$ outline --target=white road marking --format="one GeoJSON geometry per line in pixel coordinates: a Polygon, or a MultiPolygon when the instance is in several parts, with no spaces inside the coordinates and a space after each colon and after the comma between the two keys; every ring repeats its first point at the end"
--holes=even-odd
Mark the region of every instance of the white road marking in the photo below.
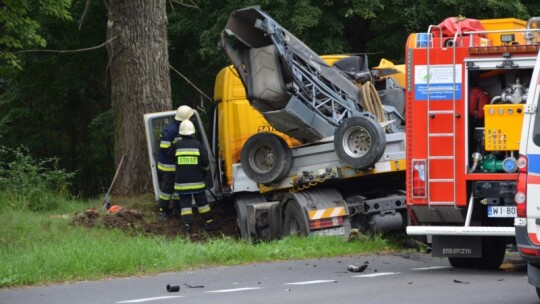
{"type": "Polygon", "coordinates": [[[241,291],[252,290],[263,289],[260,287],[245,287],[245,288],[227,289],[221,290],[207,291],[204,293],[221,293],[234,292],[241,291]]]}
{"type": "Polygon", "coordinates": [[[430,270],[439,269],[443,269],[452,268],[452,266],[433,266],[431,267],[423,267],[410,269],[414,271],[430,270]]]}
{"type": "Polygon", "coordinates": [[[150,301],[160,300],[165,299],[180,298],[184,296],[160,296],[162,297],[145,298],[130,300],[115,302],[119,304],[122,303],[140,303],[150,301]]]}
{"type": "Polygon", "coordinates": [[[334,283],[338,281],[334,280],[314,280],[312,281],[295,282],[289,283],[283,283],[286,285],[305,285],[312,284],[325,283],[329,283],[331,282],[334,283]]]}
{"type": "Polygon", "coordinates": [[[370,274],[360,275],[352,276],[355,277],[362,278],[366,278],[382,276],[390,275],[399,274],[399,272],[383,272],[379,273],[374,273],[370,274]]]}

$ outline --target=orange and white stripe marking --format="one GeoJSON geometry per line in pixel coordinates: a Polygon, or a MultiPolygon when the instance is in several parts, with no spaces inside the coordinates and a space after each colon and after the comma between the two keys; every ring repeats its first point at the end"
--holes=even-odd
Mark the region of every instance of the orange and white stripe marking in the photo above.
{"type": "Polygon", "coordinates": [[[316,220],[320,219],[327,218],[342,216],[346,215],[345,208],[343,207],[333,207],[335,208],[318,209],[320,210],[309,211],[309,219],[312,220],[316,220]]]}

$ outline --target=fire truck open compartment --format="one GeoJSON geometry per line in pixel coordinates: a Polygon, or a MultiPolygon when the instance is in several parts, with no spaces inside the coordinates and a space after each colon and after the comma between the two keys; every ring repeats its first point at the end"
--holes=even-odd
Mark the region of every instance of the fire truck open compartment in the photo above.
{"type": "MultiPolygon", "coordinates": [[[[529,110],[525,105],[528,94],[530,81],[539,47],[537,26],[517,19],[476,20],[463,24],[463,29],[450,33],[442,25],[431,26],[426,33],[411,34],[407,42],[406,53],[407,80],[406,101],[407,165],[410,169],[407,174],[407,204],[412,224],[406,228],[410,235],[432,235],[438,241],[443,240],[437,255],[450,257],[452,265],[471,264],[460,257],[473,257],[491,267],[495,265],[500,256],[486,257],[488,251],[504,252],[504,238],[514,236],[513,218],[516,212],[514,199],[517,179],[517,162],[523,117],[529,110]],[[486,242],[485,237],[498,237],[486,242]]],[[[454,18],[451,23],[453,27],[461,21],[454,18]]]]}

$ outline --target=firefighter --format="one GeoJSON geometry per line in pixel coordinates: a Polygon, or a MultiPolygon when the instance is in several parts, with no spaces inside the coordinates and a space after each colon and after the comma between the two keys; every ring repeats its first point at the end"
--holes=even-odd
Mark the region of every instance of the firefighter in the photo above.
{"type": "Polygon", "coordinates": [[[204,221],[204,228],[206,231],[219,229],[219,226],[213,220],[210,207],[207,201],[205,190],[206,188],[205,179],[209,171],[209,160],[208,153],[200,141],[194,138],[195,129],[193,123],[188,120],[184,120],[180,125],[178,133],[180,137],[173,145],[175,150],[176,168],[175,173],[174,194],[179,196],[179,201],[175,201],[175,207],[181,209],[181,218],[182,230],[185,234],[189,234],[193,223],[192,198],[194,198],[198,208],[198,212],[204,221]]]}
{"type": "Polygon", "coordinates": [[[171,153],[172,145],[174,140],[177,136],[179,128],[180,122],[185,120],[189,120],[193,114],[193,111],[191,107],[185,105],[178,107],[174,120],[166,126],[161,136],[160,146],[158,158],[158,173],[160,182],[159,207],[161,219],[167,219],[171,216],[170,203],[172,197],[174,186],[174,178],[175,164],[174,153],[171,153]]]}

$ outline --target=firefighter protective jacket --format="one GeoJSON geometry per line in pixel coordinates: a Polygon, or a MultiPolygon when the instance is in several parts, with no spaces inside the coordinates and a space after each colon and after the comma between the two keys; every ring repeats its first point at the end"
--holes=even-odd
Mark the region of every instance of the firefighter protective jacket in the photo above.
{"type": "Polygon", "coordinates": [[[174,154],[169,152],[172,146],[174,140],[178,135],[179,128],[180,122],[174,119],[165,129],[162,134],[160,143],[160,147],[158,157],[158,170],[165,172],[175,172],[175,161],[174,154]]]}
{"type": "Polygon", "coordinates": [[[194,193],[204,191],[205,187],[205,178],[209,170],[209,159],[207,151],[199,141],[189,136],[181,136],[181,139],[177,138],[173,144],[175,152],[174,156],[176,160],[175,183],[174,188],[176,193],[194,193]]]}

